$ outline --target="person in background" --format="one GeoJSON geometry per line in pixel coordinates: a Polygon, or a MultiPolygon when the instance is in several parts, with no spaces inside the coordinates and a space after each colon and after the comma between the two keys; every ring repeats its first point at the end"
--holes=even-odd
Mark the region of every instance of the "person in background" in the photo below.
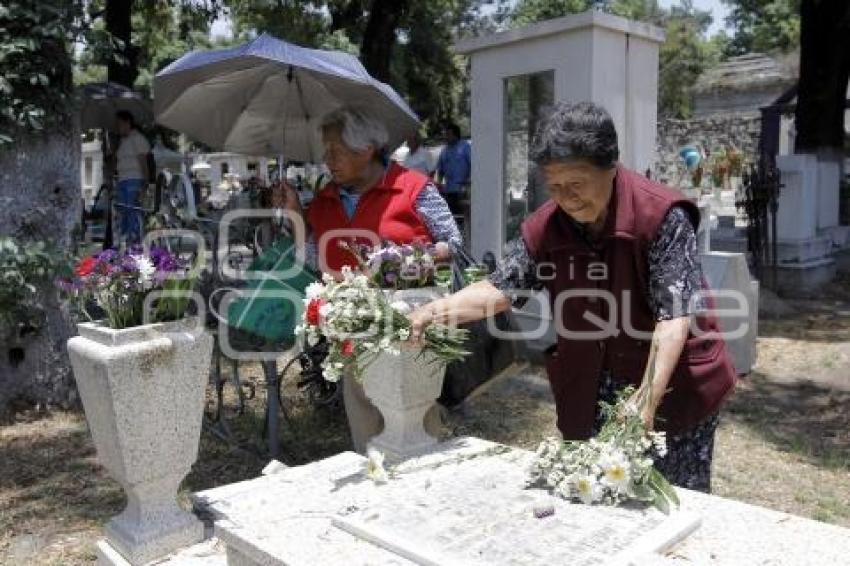
{"type": "MultiPolygon", "coordinates": [[[[386,128],[379,118],[354,108],[342,108],[326,115],[321,122],[321,136],[325,151],[324,160],[332,177],[331,182],[318,192],[309,207],[305,217],[311,231],[305,243],[306,262],[334,276],[344,267],[357,267],[357,259],[347,251],[338,247],[338,242],[362,236],[354,231],[349,237],[342,233],[331,238],[329,233],[350,230],[366,231],[375,234],[380,240],[403,244],[419,242],[436,244],[435,257],[438,261],[450,259],[451,250],[463,247],[462,237],[447,204],[429,177],[385,158],[389,136],[386,128]]],[[[351,375],[343,380],[344,403],[355,450],[364,454],[369,439],[381,432],[383,425],[382,416],[365,395],[363,388],[351,375]]],[[[273,206],[301,215],[301,208],[296,191],[285,182],[274,187],[273,206]]],[[[426,429],[435,434],[439,429],[439,413],[435,404],[425,417],[426,429]]]]}
{"type": "Polygon", "coordinates": [[[151,146],[145,137],[137,129],[133,115],[129,112],[123,110],[116,113],[117,125],[118,132],[121,139],[116,153],[117,159],[117,164],[119,217],[119,232],[121,237],[128,245],[141,242],[142,222],[142,216],[140,211],[132,210],[124,207],[134,207],[138,206],[139,193],[147,184],[149,177],[147,161],[147,155],[151,150],[151,146]]]}
{"type": "Polygon", "coordinates": [[[456,123],[448,123],[444,133],[446,140],[446,144],[440,154],[436,171],[437,179],[443,186],[443,194],[451,209],[456,214],[463,214],[462,202],[467,196],[470,184],[471,166],[471,147],[468,141],[461,139],[460,128],[456,123]]]}
{"type": "Polygon", "coordinates": [[[429,177],[433,174],[433,168],[431,164],[430,152],[421,145],[421,136],[417,133],[415,133],[405,140],[409,150],[402,163],[405,168],[418,171],[429,177]]]}

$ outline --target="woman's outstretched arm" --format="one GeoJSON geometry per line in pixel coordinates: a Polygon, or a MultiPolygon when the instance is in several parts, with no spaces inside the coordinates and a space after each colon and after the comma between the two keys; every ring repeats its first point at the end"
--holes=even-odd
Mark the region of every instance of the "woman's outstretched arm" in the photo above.
{"type": "Polygon", "coordinates": [[[431,302],[415,310],[409,315],[412,322],[411,341],[418,341],[427,326],[433,323],[456,325],[479,320],[493,316],[510,308],[511,304],[510,299],[501,291],[488,281],[484,280],[473,284],[456,293],[431,302]]]}

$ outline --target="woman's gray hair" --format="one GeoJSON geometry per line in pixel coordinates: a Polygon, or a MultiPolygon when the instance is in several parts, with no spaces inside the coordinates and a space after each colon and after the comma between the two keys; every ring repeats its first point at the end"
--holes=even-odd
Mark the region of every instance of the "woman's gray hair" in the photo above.
{"type": "Polygon", "coordinates": [[[327,114],[321,120],[320,129],[323,133],[330,129],[338,130],[343,143],[349,148],[356,151],[364,151],[370,146],[376,149],[379,154],[385,149],[389,141],[389,133],[382,122],[367,112],[351,107],[342,107],[327,114]]]}
{"type": "Polygon", "coordinates": [[[549,162],[576,159],[583,159],[602,169],[613,167],[619,156],[617,134],[612,118],[605,109],[591,102],[570,103],[560,102],[554,106],[549,114],[538,126],[532,148],[530,152],[532,160],[539,165],[549,162]]]}

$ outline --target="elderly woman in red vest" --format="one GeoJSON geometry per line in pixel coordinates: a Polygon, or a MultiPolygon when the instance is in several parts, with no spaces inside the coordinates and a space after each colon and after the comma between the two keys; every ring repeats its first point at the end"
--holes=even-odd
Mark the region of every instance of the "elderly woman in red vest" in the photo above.
{"type": "MultiPolygon", "coordinates": [[[[333,180],[319,192],[309,206],[307,221],[311,230],[306,243],[306,260],[325,273],[338,274],[343,266],[357,266],[357,261],[350,253],[339,247],[338,242],[369,234],[376,240],[407,244],[417,241],[437,244],[437,259],[448,259],[451,249],[463,246],[462,237],[447,204],[429,177],[385,159],[385,150],[389,138],[386,128],[376,117],[354,108],[342,108],[324,117],[321,124],[322,139],[325,150],[325,161],[333,180]]],[[[345,404],[354,445],[358,452],[364,452],[369,438],[379,433],[382,427],[381,415],[365,396],[361,386],[346,378],[343,385],[345,404]]],[[[285,195],[278,194],[277,205],[292,210],[299,210],[297,196],[288,187],[285,195]]],[[[438,413],[432,410],[426,420],[431,430],[435,427],[438,413]]]]}
{"type": "Polygon", "coordinates": [[[619,165],[617,135],[610,115],[592,103],[561,104],[539,127],[532,152],[550,199],[523,222],[521,236],[508,244],[504,259],[489,279],[413,311],[414,340],[430,322],[468,322],[508,309],[526,290],[548,289],[558,325],[558,343],[547,356],[547,370],[557,409],[558,426],[565,439],[585,439],[595,434],[601,423],[598,401],[612,401],[618,390],[641,382],[653,338],[659,343],[650,404],[641,416],[647,425],[668,431],[668,454],[655,463],[671,482],[687,488],[709,491],[713,441],[720,403],[733,388],[736,377],[711,310],[698,258],[695,233],[699,216],[696,207],[677,193],[619,165]]]}

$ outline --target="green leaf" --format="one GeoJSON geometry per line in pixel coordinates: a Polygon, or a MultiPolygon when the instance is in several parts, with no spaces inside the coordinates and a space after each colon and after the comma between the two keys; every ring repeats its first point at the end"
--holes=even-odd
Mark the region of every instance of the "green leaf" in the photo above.
{"type": "Polygon", "coordinates": [[[678,496],[674,488],[669,482],[657,469],[653,467],[650,472],[651,480],[654,485],[674,504],[678,506],[680,503],[678,496]]]}
{"type": "Polygon", "coordinates": [[[652,501],[654,506],[666,515],[670,515],[670,506],[666,497],[663,493],[659,492],[655,492],[655,496],[652,501]]]}

